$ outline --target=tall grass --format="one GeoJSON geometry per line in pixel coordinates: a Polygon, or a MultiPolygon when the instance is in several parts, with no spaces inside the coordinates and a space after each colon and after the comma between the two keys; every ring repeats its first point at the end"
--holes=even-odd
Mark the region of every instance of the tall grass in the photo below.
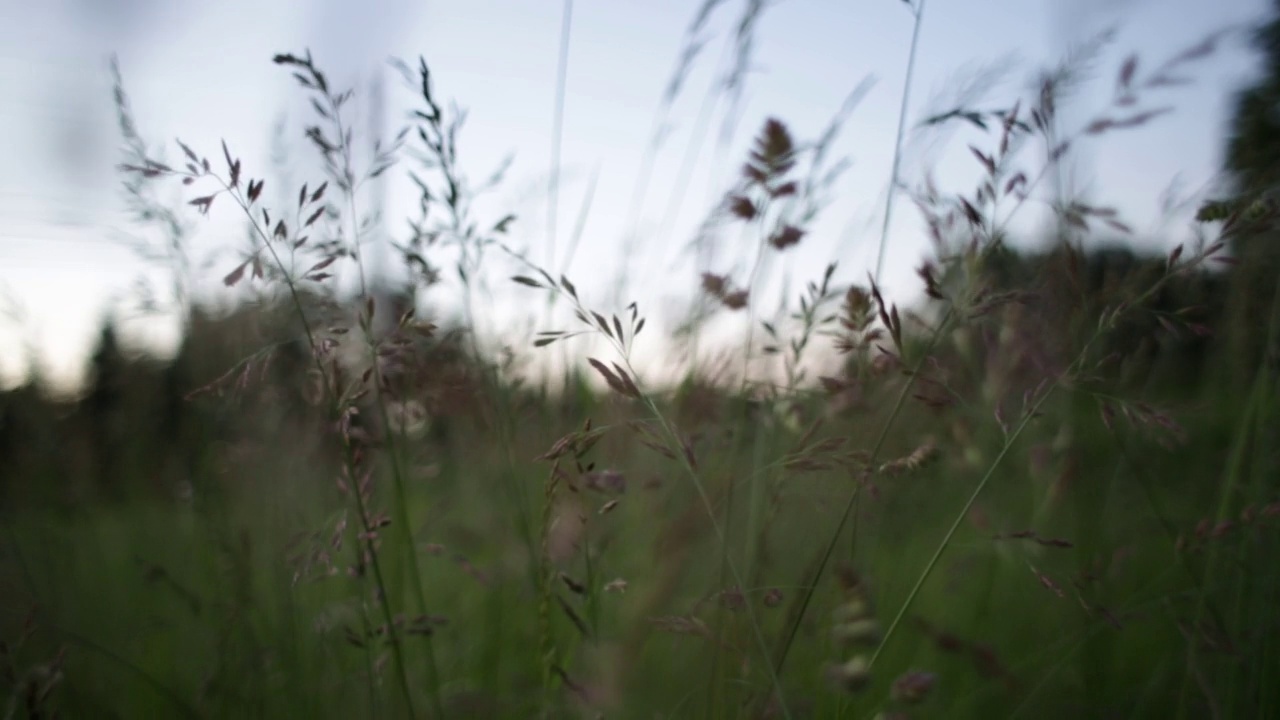
{"type": "MultiPolygon", "coordinates": [[[[1277,706],[1273,607],[1280,586],[1268,560],[1277,543],[1274,368],[1262,362],[1247,389],[1213,370],[1234,364],[1207,336],[1257,331],[1225,324],[1219,270],[1235,238],[1272,231],[1264,203],[1205,220],[1202,241],[1121,267],[1087,247],[1093,234],[1130,232],[1118,212],[1044,189],[1070,154],[1100,135],[1137,131],[1167,112],[1158,95],[1222,40],[1216,36],[1150,68],[1131,57],[1117,68],[1114,99],[1073,132],[1064,132],[1058,110],[1081,57],[1042,74],[1034,91],[996,111],[960,107],[913,124],[967,127],[979,178],[973,191],[953,194],[929,183],[911,192],[935,250],[918,271],[929,301],[911,309],[886,298],[877,279],[842,285],[835,261],[817,270],[797,300],[766,321],[760,291],[773,259],[808,240],[843,164],[830,161],[831,141],[868,86],[860,86],[817,140],[798,139],[780,117],[765,122],[707,225],[744,226],[754,240],[742,273],[701,266],[697,316],[745,316],[747,331],[718,368],[695,351],[681,381],[666,387],[633,354],[660,329],[644,315],[649,299],[597,300],[561,271],[554,180],[543,262],[516,250],[517,217],[484,217],[472,201],[503,178],[472,184],[463,169],[463,114],[440,103],[427,62],[395,65],[415,96],[415,110],[392,140],[363,152],[350,119],[354,91],[334,87],[310,53],[274,57],[313,104],[305,134],[321,163],[318,175],[269,203],[267,172],[244,165],[226,142],[213,153],[179,142],[176,164],[146,148],[117,74],[116,100],[129,153],[121,167],[137,210],[164,225],[187,335],[181,356],[163,372],[104,351],[93,393],[55,418],[42,399],[7,393],[1,439],[8,465],[3,539],[0,678],[7,715],[716,717],[1264,716],[1277,706]],[[150,188],[181,182],[195,213],[236,213],[251,229],[254,245],[220,279],[257,297],[231,317],[215,318],[191,299],[182,212],[156,209],[150,188]],[[545,293],[567,310],[534,333],[532,353],[560,347],[576,366],[559,388],[530,381],[486,345],[476,291],[484,277],[509,278],[521,293],[545,293]],[[397,242],[404,282],[382,286],[363,259],[380,219],[364,210],[373,179],[404,171],[421,192],[409,239],[397,242]],[[1039,202],[1052,209],[1054,250],[1038,257],[1013,252],[1012,221],[1039,202]],[[160,442],[142,428],[158,371],[183,395],[160,442]],[[424,296],[448,288],[461,294],[461,318],[443,317],[424,296]],[[110,476],[86,483],[84,474],[104,457],[114,458],[110,476]],[[576,355],[580,336],[599,339],[608,354],[576,355]],[[61,457],[31,452],[33,438],[66,448],[61,457]],[[103,435],[104,426],[131,427],[133,436],[103,435]]],[[[747,2],[731,44],[734,71],[719,92],[735,108],[764,4],[747,2]]],[[[687,49],[663,105],[668,109],[696,52],[687,49]]],[[[900,137],[884,222],[900,190],[900,137]]],[[[691,44],[717,3],[705,3],[689,34],[691,44]]],[[[562,58],[567,58],[572,4],[566,1],[562,58]]]]}

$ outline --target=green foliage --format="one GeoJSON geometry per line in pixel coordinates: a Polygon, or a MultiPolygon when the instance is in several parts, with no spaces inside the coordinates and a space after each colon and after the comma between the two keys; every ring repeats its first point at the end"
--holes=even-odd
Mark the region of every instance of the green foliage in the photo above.
{"type": "MultiPolygon", "coordinates": [[[[653,336],[638,304],[599,309],[589,291],[506,246],[511,216],[480,218],[457,155],[463,112],[441,109],[426,62],[399,66],[422,108],[364,167],[352,150],[350,91],[333,88],[310,54],[275,56],[314,103],[306,136],[324,159],[323,176],[285,194],[287,212],[268,205],[262,176],[223,146],[217,164],[182,143],[182,169],[150,158],[116,90],[126,136],[128,193],[144,198],[148,181],[193,184],[195,212],[234,212],[250,224],[253,244],[221,280],[254,296],[229,314],[184,305],[184,344],[171,362],[130,354],[105,322],[83,398],[50,399],[35,382],[0,395],[0,704],[9,715],[256,717],[686,717],[921,717],[1272,716],[1280,706],[1274,605],[1280,600],[1280,501],[1275,368],[1220,341],[1280,325],[1279,314],[1241,315],[1238,272],[1208,268],[1245,230],[1228,226],[1216,240],[1149,259],[1121,249],[1082,250],[1095,225],[1126,232],[1116,212],[1055,197],[1058,242],[1045,254],[1016,254],[1006,225],[1037,189],[1017,147],[1041,142],[1050,171],[1075,141],[1144,124],[1164,110],[1105,114],[1064,138],[1054,111],[1070,68],[1044,75],[1035,96],[997,113],[961,108],[925,123],[970,122],[991,136],[970,148],[984,173],[973,194],[917,193],[937,253],[920,270],[930,304],[899,308],[877,284],[840,286],[832,263],[772,320],[757,320],[763,260],[806,240],[823,200],[826,145],[798,140],[781,120],[769,119],[716,216],[755,234],[744,279],[697,269],[710,311],[750,318],[740,355],[717,367],[695,362],[670,390],[650,381],[632,352],[653,336]],[[561,351],[582,335],[602,339],[607,351],[579,359],[556,386],[522,377],[516,356],[489,351],[477,334],[478,289],[498,250],[521,267],[495,271],[571,316],[529,334],[537,352],[561,351]],[[409,279],[400,287],[380,286],[361,261],[360,243],[379,219],[360,212],[364,182],[390,171],[402,152],[414,159],[421,211],[401,249],[409,279]],[[457,326],[420,301],[451,258],[465,310],[457,326]],[[339,273],[357,280],[354,297],[336,288],[339,273]]],[[[1125,108],[1203,51],[1193,48],[1143,78],[1128,60],[1117,84],[1125,108]]],[[[762,4],[748,3],[734,41],[745,64],[762,4]]],[[[1229,221],[1257,203],[1232,200],[1204,207],[1202,222],[1229,221]]],[[[1249,217],[1248,234],[1265,229],[1266,212],[1249,217]]]]}

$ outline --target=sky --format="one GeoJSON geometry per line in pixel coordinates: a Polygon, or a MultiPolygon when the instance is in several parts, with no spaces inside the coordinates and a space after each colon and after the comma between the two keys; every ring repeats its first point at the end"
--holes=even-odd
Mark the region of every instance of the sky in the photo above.
{"type": "MultiPolygon", "coordinates": [[[[141,134],[173,159],[177,137],[214,158],[224,138],[252,174],[271,178],[272,128],[282,117],[291,153],[304,158],[308,149],[300,136],[311,111],[288,74],[270,63],[272,54],[308,50],[337,86],[352,86],[366,102],[374,74],[384,73],[390,126],[415,99],[385,72],[388,56],[428,59],[439,96],[468,109],[460,150],[463,170],[478,181],[513,154],[506,181],[476,209],[495,221],[509,210],[518,214],[509,241],[545,267],[565,271],[592,305],[611,312],[636,299],[657,327],[674,322],[696,289],[697,263],[684,249],[733,180],[753,134],[768,116],[782,119],[800,140],[817,136],[860,82],[871,88],[849,116],[833,152],[852,163],[808,237],[775,265],[762,297],[819,276],[827,263],[838,260],[840,281],[860,280],[875,264],[914,19],[904,0],[777,0],[765,4],[740,105],[725,119],[726,105],[712,103],[710,121],[698,121],[732,47],[732,29],[750,0],[722,1],[701,37],[707,42],[673,107],[646,186],[640,186],[657,112],[699,3],[693,0],[370,0],[221,0],[212,4],[179,0],[0,0],[0,248],[0,385],[18,383],[33,355],[53,383],[71,388],[79,381],[102,319],[143,277],[163,285],[166,275],[142,262],[121,241],[137,228],[122,211],[116,164],[121,160],[107,60],[117,55],[141,134]],[[571,8],[560,151],[553,162],[557,77],[567,5],[571,8]],[[559,167],[554,243],[548,217],[550,176],[559,167]],[[581,240],[570,257],[570,238],[581,221],[581,240]]],[[[1258,20],[1268,8],[1264,0],[927,0],[907,117],[912,122],[964,98],[966,86],[990,86],[978,105],[1005,108],[1033,73],[1109,27],[1118,33],[1097,62],[1095,76],[1063,111],[1067,120],[1086,121],[1108,102],[1117,70],[1131,52],[1140,56],[1139,73],[1197,43],[1210,30],[1258,20]]],[[[1144,248],[1169,248],[1187,233],[1185,218],[1166,218],[1160,204],[1171,183],[1190,193],[1216,178],[1232,94],[1254,75],[1254,58],[1235,39],[1188,73],[1196,83],[1153,98],[1152,106],[1172,105],[1176,111],[1137,131],[1104,138],[1080,150],[1073,175],[1080,190],[1120,208],[1144,248]]],[[[218,281],[233,265],[244,227],[225,206],[204,219],[192,214],[200,294],[215,303],[228,300],[218,281]]],[[[904,180],[919,180],[930,167],[945,190],[968,191],[978,170],[965,145],[980,138],[962,133],[929,145],[910,133],[902,168],[904,180]]],[[[918,290],[913,270],[928,251],[919,214],[900,196],[889,233],[883,281],[891,297],[909,297],[918,290]]],[[[535,324],[530,291],[504,281],[516,268],[493,255],[482,325],[497,337],[526,337],[535,324]]],[[[163,354],[178,341],[173,319],[127,317],[133,341],[163,354]]],[[[389,232],[402,236],[417,198],[393,170],[385,204],[389,232]]],[[[750,240],[728,231],[719,237],[712,263],[743,278],[750,240]]],[[[650,332],[639,352],[655,363],[663,357],[662,332],[650,332]]],[[[299,161],[293,179],[319,178],[318,168],[299,161]]]]}

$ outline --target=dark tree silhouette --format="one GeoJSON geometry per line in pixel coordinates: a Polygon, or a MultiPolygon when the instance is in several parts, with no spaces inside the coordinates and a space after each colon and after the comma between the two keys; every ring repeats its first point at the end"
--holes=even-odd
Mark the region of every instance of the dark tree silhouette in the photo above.
{"type": "Polygon", "coordinates": [[[109,320],[102,327],[96,349],[90,360],[91,386],[84,402],[93,430],[98,486],[109,491],[119,486],[119,478],[123,473],[122,449],[128,428],[123,427],[126,419],[121,415],[125,394],[125,381],[128,359],[123,355],[114,323],[109,320]]]}
{"type": "Polygon", "coordinates": [[[1237,190],[1247,193],[1261,193],[1273,190],[1280,184],[1280,85],[1280,0],[1273,0],[1273,16],[1254,31],[1252,44],[1261,56],[1263,75],[1256,83],[1240,92],[1235,100],[1225,156],[1226,167],[1237,183],[1237,190]]]}
{"type": "MultiPolygon", "coordinates": [[[[1273,0],[1271,17],[1259,25],[1252,36],[1253,46],[1261,55],[1262,75],[1257,82],[1236,95],[1225,151],[1225,167],[1234,182],[1235,200],[1252,203],[1261,200],[1272,203],[1280,196],[1280,110],[1280,0],[1273,0]]],[[[1250,368],[1257,363],[1272,331],[1280,296],[1277,292],[1277,276],[1280,271],[1280,237],[1273,229],[1264,228],[1238,234],[1233,239],[1233,249],[1240,263],[1236,270],[1230,323],[1232,356],[1250,368]]],[[[1270,354],[1276,355],[1274,343],[1270,354]]]]}

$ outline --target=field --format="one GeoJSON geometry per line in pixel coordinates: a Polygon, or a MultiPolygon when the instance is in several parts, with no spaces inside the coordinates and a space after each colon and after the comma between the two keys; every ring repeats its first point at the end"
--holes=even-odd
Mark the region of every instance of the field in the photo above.
{"type": "Polygon", "coordinates": [[[120,173],[141,219],[180,234],[173,212],[240,214],[255,235],[252,249],[218,274],[244,301],[219,311],[177,292],[186,334],[179,356],[165,361],[133,354],[108,323],[81,397],[51,398],[36,380],[0,394],[0,704],[7,717],[656,717],[1235,718],[1279,715],[1280,404],[1276,395],[1280,332],[1273,202],[1246,194],[1202,205],[1202,240],[1151,258],[1097,244],[1127,230],[1109,209],[1061,199],[1048,251],[1023,252],[1006,227],[1076,138],[1142,130],[1147,92],[1201,55],[1190,51],[1148,72],[1125,64],[1116,83],[1132,96],[1071,135],[1056,124],[1054,75],[999,114],[965,110],[929,122],[965,126],[982,176],[972,192],[911,191],[937,252],[918,273],[928,299],[909,305],[884,296],[874,279],[839,285],[835,266],[808,269],[803,288],[778,315],[753,302],[761,261],[804,241],[823,191],[823,145],[799,141],[780,118],[761,126],[714,222],[751,233],[746,274],[706,267],[689,326],[662,339],[677,351],[673,381],[634,359],[655,332],[645,296],[616,308],[516,251],[508,217],[477,217],[458,169],[457,116],[433,95],[427,63],[399,68],[421,96],[414,123],[362,162],[344,125],[346,98],[309,54],[279,54],[272,70],[292,72],[318,112],[306,134],[323,169],[282,206],[262,191],[267,170],[243,166],[233,148],[170,147],[164,163],[137,133],[122,79],[116,95],[127,151],[120,173]],[[368,281],[356,241],[370,227],[358,211],[365,179],[402,170],[415,157],[423,209],[398,251],[405,281],[390,287],[368,281]],[[472,332],[478,273],[489,272],[557,311],[510,356],[472,332]],[[746,321],[739,341],[709,350],[701,325],[722,316],[746,321]],[[460,316],[434,315],[426,289],[459,296],[460,316]],[[155,200],[154,187],[183,188],[186,205],[173,209],[155,200]]]}

